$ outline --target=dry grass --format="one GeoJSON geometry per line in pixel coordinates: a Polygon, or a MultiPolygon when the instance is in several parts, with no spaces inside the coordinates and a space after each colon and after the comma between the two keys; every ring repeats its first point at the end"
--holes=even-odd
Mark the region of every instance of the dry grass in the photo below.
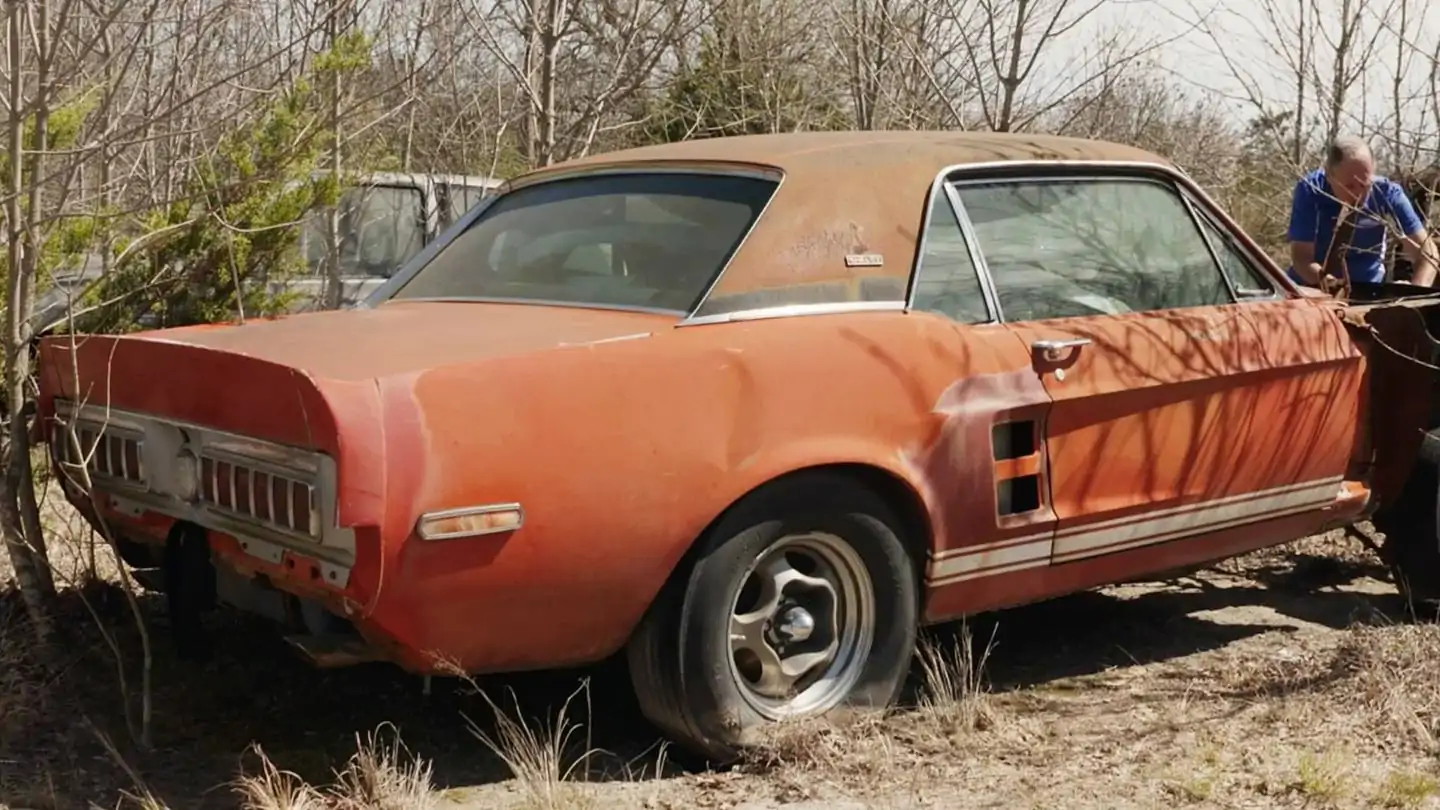
{"type": "Polygon", "coordinates": [[[1429,753],[1440,754],[1437,738],[1440,727],[1440,625],[1389,624],[1377,626],[1358,626],[1346,634],[1336,651],[1333,666],[1346,676],[1338,681],[1335,698],[1363,713],[1368,725],[1409,741],[1429,753]]]}
{"type": "Polygon", "coordinates": [[[387,743],[382,729],[370,733],[363,741],[357,734],[357,750],[344,769],[338,773],[333,791],[338,807],[356,810],[429,810],[440,805],[432,780],[432,765],[424,759],[412,755],[401,741],[398,731],[392,725],[387,743]]]}
{"type": "Polygon", "coordinates": [[[917,654],[922,680],[919,708],[951,734],[983,730],[993,725],[995,718],[994,707],[988,699],[985,681],[986,669],[994,644],[996,626],[982,651],[977,655],[968,622],[962,622],[956,638],[949,645],[926,637],[921,641],[917,654]]]}
{"type": "Polygon", "coordinates": [[[328,806],[321,793],[295,773],[278,768],[257,744],[252,747],[251,752],[259,761],[257,773],[245,774],[235,780],[232,787],[247,810],[321,810],[328,806]]]}
{"type": "Polygon", "coordinates": [[[949,779],[954,766],[985,746],[1024,736],[1024,724],[1009,715],[986,687],[986,668],[994,643],[993,634],[982,649],[977,650],[968,625],[963,624],[950,642],[927,636],[917,645],[916,670],[920,680],[915,708],[886,711],[851,711],[824,718],[777,723],[760,735],[743,760],[742,773],[765,778],[777,803],[812,802],[824,806],[844,798],[862,798],[868,807],[907,807],[924,805],[926,793],[949,779]]]}
{"type": "MultiPolygon", "coordinates": [[[[169,778],[177,751],[148,758],[124,748],[135,769],[111,768],[109,797],[128,785],[134,807],[191,806],[202,793],[227,780],[235,805],[250,810],[367,810],[510,807],[520,810],[599,810],[612,807],[900,808],[1061,807],[1083,810],[1166,807],[1440,808],[1440,625],[1374,619],[1377,613],[1397,614],[1392,589],[1363,571],[1367,561],[1331,538],[1226,563],[1224,571],[1198,574],[1207,584],[1137,585],[1004,614],[1001,629],[927,636],[916,653],[917,705],[889,712],[856,712],[827,720],[778,724],[765,733],[739,767],[732,771],[665,776],[665,751],[636,753],[602,735],[618,722],[610,705],[592,706],[589,684],[547,695],[544,711],[508,689],[502,705],[472,683],[479,700],[419,718],[417,703],[377,694],[376,679],[345,673],[320,674],[260,659],[222,684],[197,684],[181,695],[169,729],[222,715],[225,704],[208,693],[240,695],[257,676],[293,679],[273,682],[267,718],[292,716],[299,732],[283,737],[284,720],[257,725],[253,707],[240,711],[231,721],[244,735],[205,732],[224,771],[187,792],[169,778]],[[234,752],[245,748],[259,727],[264,745],[253,743],[239,779],[234,777],[234,752]],[[456,777],[458,763],[489,763],[481,779],[456,777]],[[405,721],[412,752],[385,718],[405,721]],[[495,785],[438,790],[437,783],[495,785]],[[321,758],[306,746],[332,745],[321,758]]],[[[7,726],[24,731],[71,706],[19,666],[0,667],[0,745],[7,726]]],[[[42,773],[31,802],[6,786],[5,750],[0,747],[0,805],[65,808],[83,805],[45,794],[66,791],[69,773],[42,773]]],[[[23,623],[0,611],[0,665],[24,652],[23,623]]],[[[56,687],[63,692],[82,686],[113,702],[114,688],[101,665],[56,687]]],[[[191,671],[172,664],[161,689],[173,689],[191,671]]]]}
{"type": "Polygon", "coordinates": [[[384,728],[356,737],[356,751],[334,777],[334,783],[323,788],[308,784],[299,775],[278,768],[257,744],[250,751],[259,762],[254,773],[241,775],[231,784],[244,810],[434,810],[442,804],[431,780],[432,763],[410,754],[392,725],[387,735],[384,728]]]}
{"type": "Polygon", "coordinates": [[[10,600],[0,599],[0,757],[23,737],[27,729],[44,714],[46,696],[41,673],[28,653],[30,632],[25,623],[23,611],[10,600]]]}
{"type": "Polygon", "coordinates": [[[326,788],[313,787],[294,773],[279,769],[258,745],[251,748],[258,761],[258,772],[239,777],[233,784],[245,810],[432,810],[441,806],[441,800],[432,783],[432,767],[429,762],[409,753],[394,727],[383,727],[364,736],[356,735],[356,750],[344,767],[336,773],[333,784],[326,788]]]}
{"type": "Polygon", "coordinates": [[[581,685],[567,697],[552,720],[545,718],[533,724],[527,722],[512,691],[511,698],[516,711],[513,716],[496,705],[484,691],[476,687],[476,691],[491,709],[494,719],[494,733],[487,732],[468,715],[464,719],[471,733],[506,766],[520,794],[517,806],[523,810],[581,810],[597,806],[593,794],[582,780],[588,773],[588,762],[597,753],[587,733],[583,746],[577,753],[576,735],[589,728],[593,712],[588,681],[582,681],[581,685]],[[583,694],[585,702],[585,721],[575,721],[570,718],[571,705],[583,694]],[[581,781],[574,780],[577,772],[583,777],[581,781]]]}
{"type": "Polygon", "coordinates": [[[1431,774],[1407,770],[1397,770],[1389,773],[1377,791],[1375,797],[1377,805],[1388,808],[1402,808],[1406,810],[1423,806],[1426,801],[1440,792],[1440,782],[1431,774]]]}

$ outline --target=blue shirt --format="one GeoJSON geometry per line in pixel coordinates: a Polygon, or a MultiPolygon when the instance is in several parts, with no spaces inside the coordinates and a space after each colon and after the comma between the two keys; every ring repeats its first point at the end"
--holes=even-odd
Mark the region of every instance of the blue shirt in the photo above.
{"type": "MultiPolygon", "coordinates": [[[[1424,226],[1401,186],[1385,177],[1376,176],[1355,220],[1355,227],[1346,259],[1350,279],[1360,282],[1382,282],[1385,274],[1383,263],[1386,240],[1385,217],[1392,218],[1403,234],[1409,236],[1421,231],[1424,226]]],[[[1294,189],[1287,239],[1292,242],[1314,242],[1314,261],[1323,264],[1342,207],[1334,196],[1322,169],[1316,169],[1300,179],[1294,189]]],[[[1302,281],[1291,266],[1287,271],[1293,280],[1302,281]]]]}

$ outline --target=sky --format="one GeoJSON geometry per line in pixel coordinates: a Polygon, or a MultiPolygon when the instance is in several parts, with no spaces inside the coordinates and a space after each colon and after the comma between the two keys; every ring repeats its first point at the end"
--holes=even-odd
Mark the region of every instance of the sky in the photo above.
{"type": "MultiPolygon", "coordinates": [[[[1427,8],[1426,0],[1102,0],[1102,6],[1082,24],[1088,31],[1077,30],[1052,57],[1057,65],[1115,26],[1128,30],[1142,42],[1166,41],[1170,44],[1150,54],[1153,64],[1196,92],[1228,100],[1237,115],[1248,121],[1254,115],[1254,106],[1245,100],[1245,85],[1236,79],[1234,65],[1269,102],[1280,109],[1291,107],[1295,96],[1293,71],[1284,65],[1288,54],[1294,52],[1294,27],[1301,1],[1318,11],[1322,35],[1317,45],[1317,66],[1327,79],[1333,67],[1333,41],[1338,41],[1342,14],[1359,12],[1362,39],[1376,38],[1377,50],[1368,63],[1346,107],[1350,125],[1356,128],[1362,117],[1372,121],[1389,113],[1400,42],[1405,42],[1404,88],[1406,125],[1411,129],[1433,120],[1429,105],[1430,52],[1440,40],[1440,3],[1427,8]],[[1401,2],[1409,3],[1405,35],[1400,37],[1399,10],[1401,2]],[[1217,39],[1224,44],[1223,57],[1216,43],[1217,39]]],[[[1070,0],[1078,10],[1084,0],[1070,0]]]]}

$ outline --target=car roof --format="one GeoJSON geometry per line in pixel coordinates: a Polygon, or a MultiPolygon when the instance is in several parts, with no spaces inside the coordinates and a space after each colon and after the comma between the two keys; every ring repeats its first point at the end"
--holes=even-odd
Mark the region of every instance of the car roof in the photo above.
{"type": "Polygon", "coordinates": [[[514,187],[590,171],[644,166],[731,170],[747,168],[778,173],[784,178],[769,205],[695,315],[700,316],[786,305],[904,300],[931,189],[940,172],[994,164],[1122,162],[1173,168],[1169,160],[1146,150],[1107,141],[1027,133],[901,131],[830,131],[718,137],[639,147],[598,154],[536,170],[514,179],[514,187]]]}
{"type": "Polygon", "coordinates": [[[886,165],[931,179],[944,167],[980,163],[1020,161],[1134,161],[1170,165],[1165,158],[1143,149],[1107,141],[1044,134],[934,131],[821,131],[732,136],[689,140],[624,149],[580,158],[530,173],[530,177],[592,165],[637,161],[730,162],[773,167],[784,172],[827,171],[853,171],[869,165],[886,165]]]}

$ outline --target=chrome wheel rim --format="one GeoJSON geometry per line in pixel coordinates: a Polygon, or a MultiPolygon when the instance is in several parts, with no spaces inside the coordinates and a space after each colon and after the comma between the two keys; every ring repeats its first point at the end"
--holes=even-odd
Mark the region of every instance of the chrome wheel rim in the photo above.
{"type": "Polygon", "coordinates": [[[854,549],[838,537],[823,533],[806,533],[782,537],[759,554],[740,581],[731,605],[729,624],[729,658],[731,674],[748,704],[759,714],[773,720],[823,713],[841,702],[859,678],[873,641],[875,620],[874,592],[868,570],[854,549]]]}

